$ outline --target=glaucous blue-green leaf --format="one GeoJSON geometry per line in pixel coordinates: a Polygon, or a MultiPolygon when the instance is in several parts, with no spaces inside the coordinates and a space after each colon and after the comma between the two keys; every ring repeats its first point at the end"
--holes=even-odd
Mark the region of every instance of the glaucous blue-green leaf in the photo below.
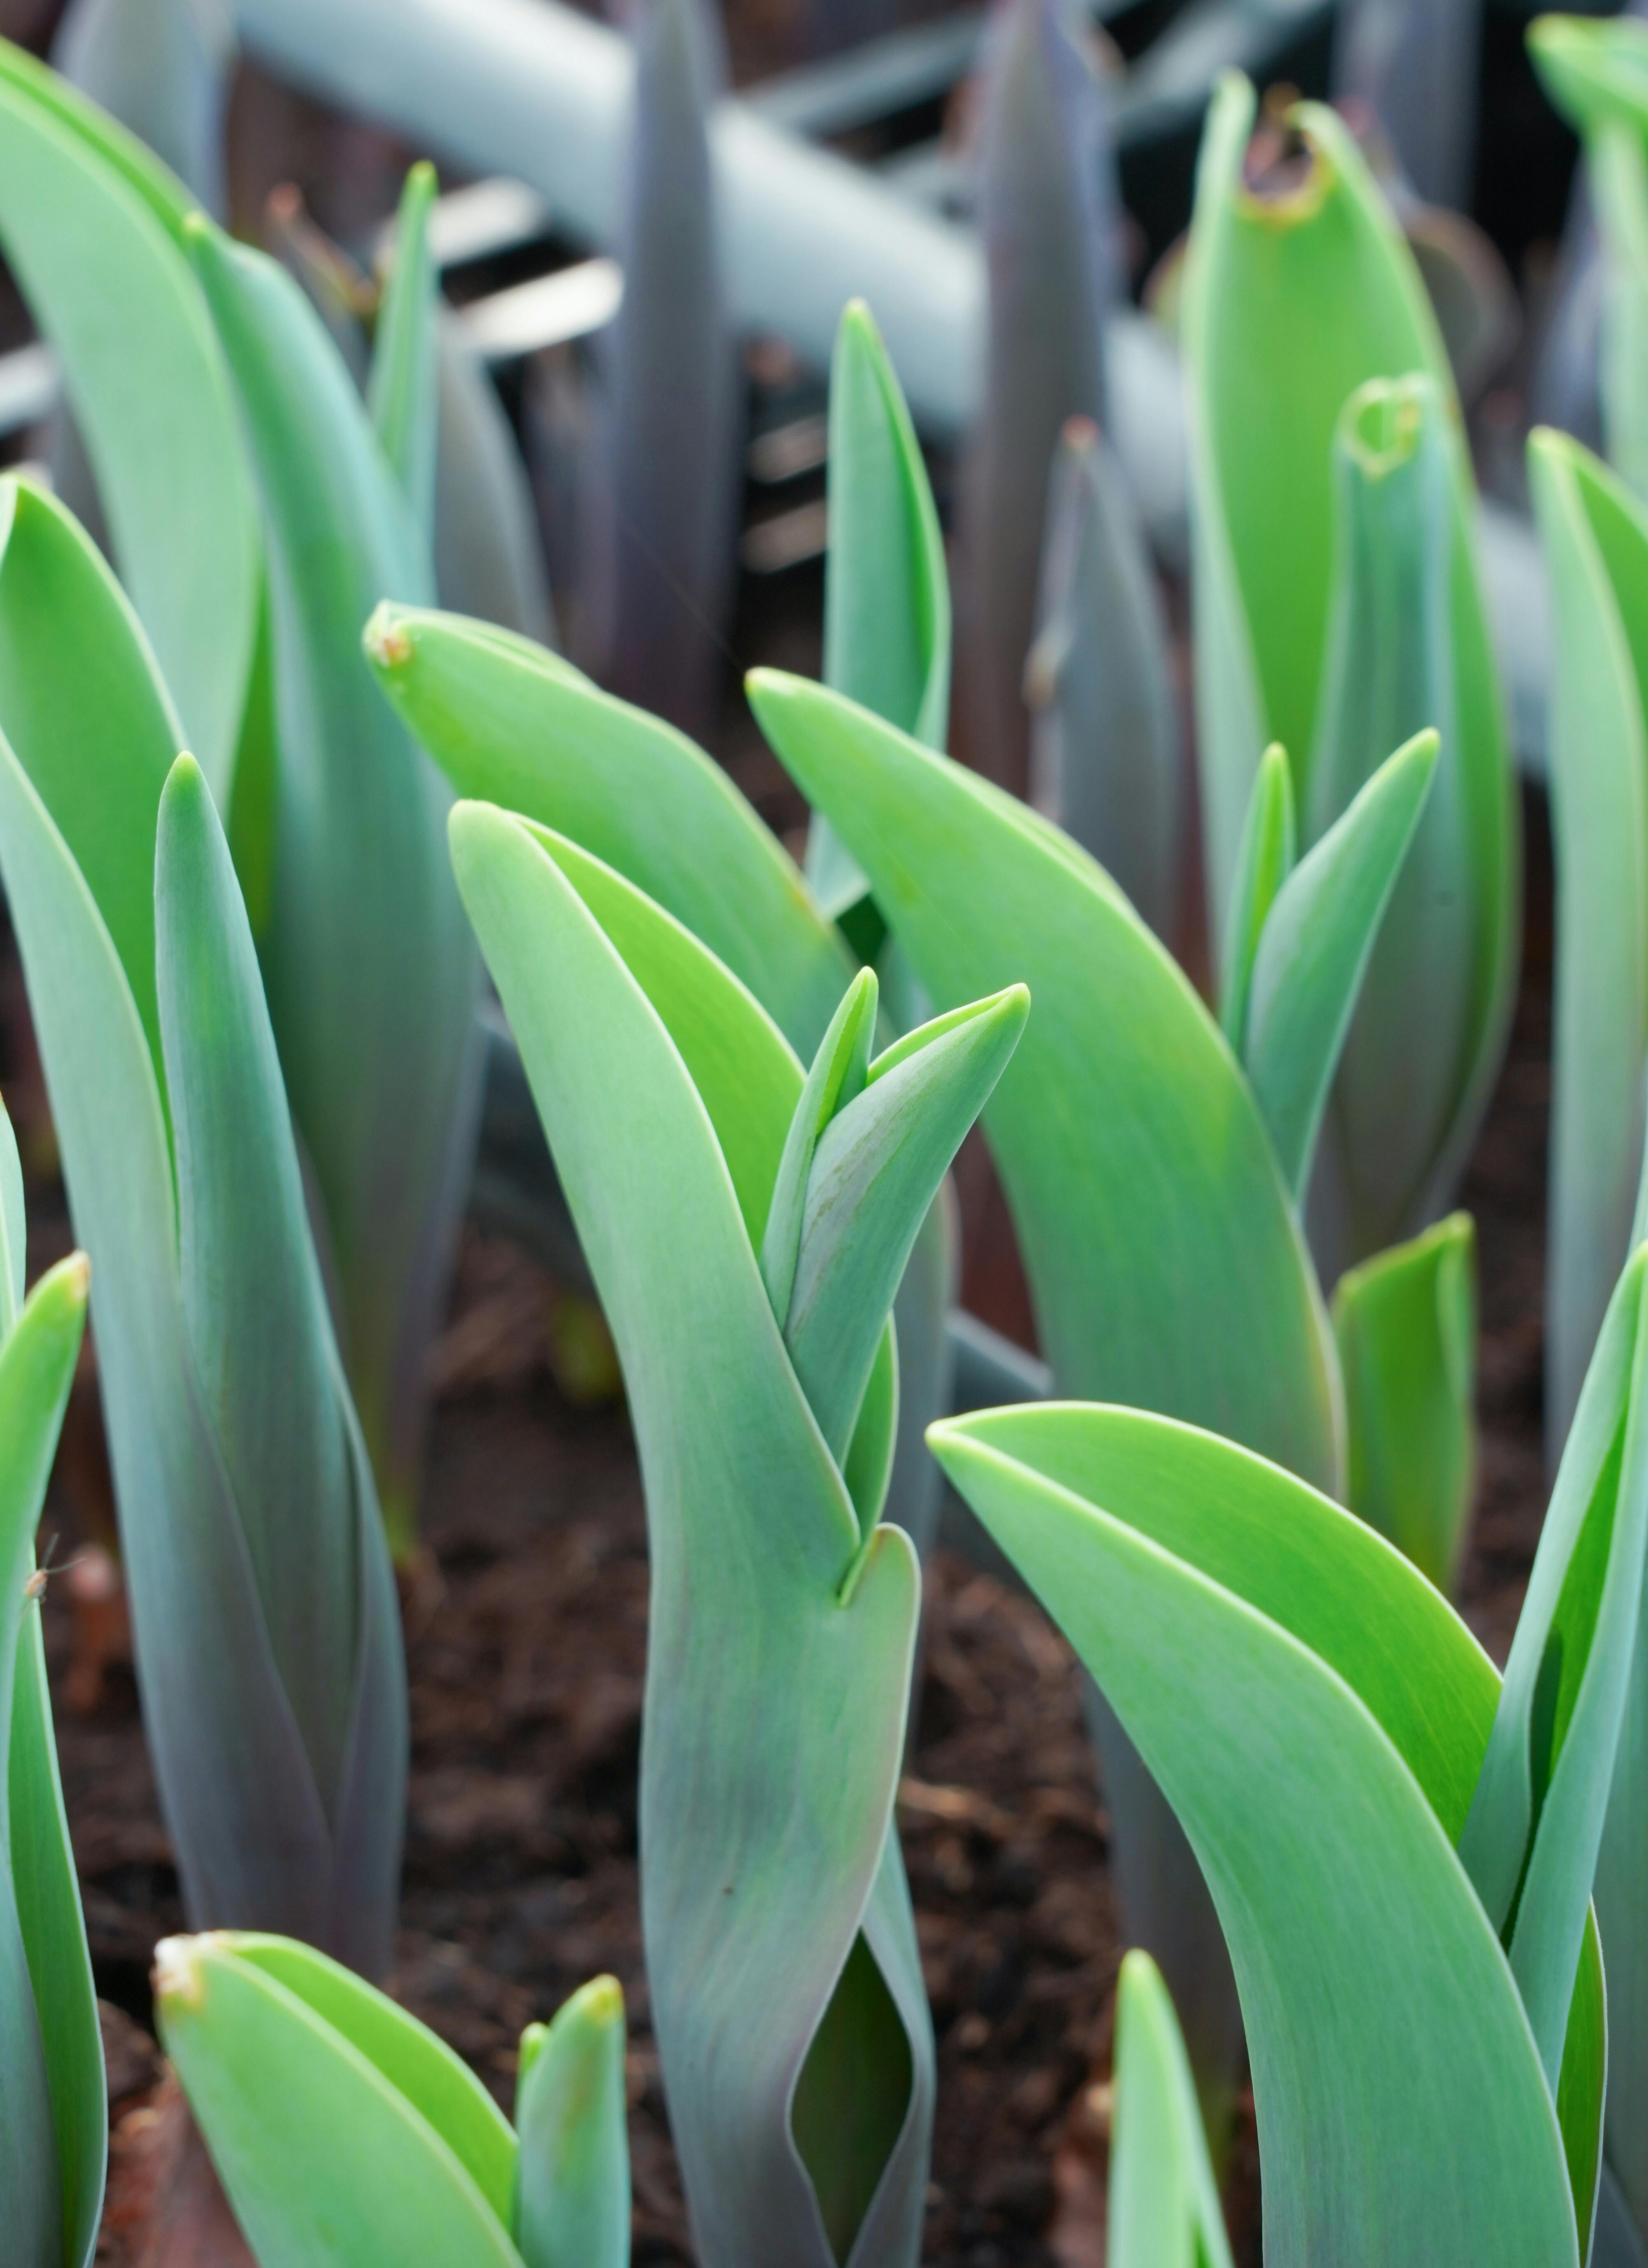
{"type": "Polygon", "coordinates": [[[630,2205],[624,2061],[625,2035],[623,1997],[616,1979],[602,1976],[578,1989],[548,2025],[531,2025],[522,2036],[514,2099],[518,2147],[511,2228],[526,2268],[627,2268],[629,2255],[630,2205]]]}
{"type": "MultiPolygon", "coordinates": [[[[21,2268],[89,2268],[99,2221],[107,2135],[101,2046],[90,1963],[58,1781],[33,1571],[33,1543],[83,1332],[89,1271],[77,1254],[45,1276],[0,1345],[0,2059],[5,2075],[4,2118],[0,2118],[0,2186],[6,2202],[8,2256],[21,2268]]],[[[10,1125],[0,1114],[0,1143],[15,1157],[10,1125]]]]}
{"type": "MultiPolygon", "coordinates": [[[[845,308],[837,329],[829,387],[828,536],[825,593],[824,680],[934,747],[944,747],[948,725],[951,657],[951,602],[942,529],[908,406],[869,308],[857,300],[845,308]]],[[[823,910],[837,919],[863,900],[868,886],[825,821],[815,820],[808,835],[806,876],[823,910]]]]}
{"type": "Polygon", "coordinates": [[[62,357],[69,395],[95,474],[122,575],[151,639],[202,765],[220,798],[229,792],[252,663],[261,569],[255,501],[225,362],[178,236],[193,198],[153,156],[72,88],[11,44],[0,42],[0,243],[40,329],[62,357]]]}
{"type": "Polygon", "coordinates": [[[1107,2245],[1107,2268],[1231,2268],[1231,2256],[1217,2188],[1208,2156],[1195,2087],[1172,2003],[1159,1970],[1146,1953],[1136,1948],[1124,1955],[1117,1984],[1107,2245]]]}
{"type": "Polygon", "coordinates": [[[1064,422],[1076,415],[1107,423],[1104,317],[1117,289],[1115,244],[1118,202],[1108,129],[1096,64],[1077,21],[1054,0],[1012,0],[992,18],[980,68],[976,205],[989,279],[983,402],[965,469],[961,528],[966,571],[962,621],[967,725],[981,770],[1016,792],[1027,782],[1028,728],[1022,676],[1033,639],[1051,468],[1064,422]]]}
{"type": "Polygon", "coordinates": [[[1344,812],[1293,867],[1276,892],[1258,941],[1247,1006],[1243,1059],[1282,1171],[1299,1201],[1308,1181],[1322,1113],[1372,952],[1430,790],[1438,762],[1438,738],[1427,731],[1387,758],[1344,812]]]}
{"type": "Polygon", "coordinates": [[[736,531],[742,394],[717,237],[716,195],[707,132],[709,114],[726,78],[719,18],[706,0],[647,0],[630,15],[636,54],[619,255],[624,276],[623,299],[604,342],[607,389],[592,514],[592,639],[603,658],[600,674],[624,697],[688,727],[702,724],[713,701],[736,531]]]}
{"type": "Polygon", "coordinates": [[[531,489],[519,449],[489,376],[450,311],[437,309],[438,429],[434,534],[436,585],[444,605],[460,613],[484,618],[545,644],[555,644],[555,617],[531,489]]]}
{"type": "Polygon", "coordinates": [[[1527,40],[1538,76],[1555,105],[1582,136],[1604,260],[1599,375],[1606,453],[1619,476],[1639,496],[1648,495],[1648,386],[1643,374],[1648,347],[1648,27],[1628,17],[1600,22],[1549,14],[1535,20],[1527,40]]]}
{"type": "Polygon", "coordinates": [[[368,408],[375,431],[425,544],[432,541],[435,508],[438,399],[436,336],[439,290],[429,225],[438,188],[435,168],[422,160],[408,173],[397,215],[393,259],[379,306],[367,391],[368,408]]]}
{"type": "Polygon", "coordinates": [[[222,218],[225,207],[224,122],[229,75],[235,58],[235,26],[224,0],[70,0],[54,37],[49,58],[55,70],[154,152],[211,214],[222,218]]]}
{"type": "Polygon", "coordinates": [[[654,2017],[696,2238],[703,2256],[830,2263],[914,2260],[919,2242],[932,2086],[931,2048],[909,1905],[890,1828],[918,1602],[915,1557],[900,1532],[879,1525],[865,1537],[787,1355],[755,1253],[803,1072],[737,981],[676,924],[587,857],[496,809],[464,805],[452,821],[459,881],[520,1048],[572,1213],[623,1363],[647,1491],[653,1589],[642,1785],[643,1904],[654,2017]],[[769,1128],[765,1197],[740,1200],[713,1112],[769,1128]],[[846,2117],[867,2070],[883,2080],[869,2125],[846,2117]],[[670,961],[648,989],[629,955],[670,961]],[[608,920],[629,926],[622,958],[607,934],[608,920]],[[683,1041],[709,1069],[689,1070],[683,1041]]]}
{"type": "Polygon", "coordinates": [[[1347,1270],[1335,1289],[1333,1306],[1347,1410],[1347,1499],[1352,1510],[1398,1547],[1446,1596],[1453,1591],[1467,1535],[1475,1470],[1476,1281],[1475,1230],[1469,1215],[1456,1213],[1418,1237],[1347,1270]]]}
{"type": "Polygon", "coordinates": [[[1428,374],[1368,381],[1344,403],[1333,438],[1335,575],[1304,829],[1306,843],[1321,841],[1394,749],[1428,728],[1441,734],[1434,780],[1370,956],[1328,1109],[1313,1223],[1321,1239],[1359,1257],[1424,1226],[1455,1181],[1471,1124],[1460,1116],[1461,1067],[1469,1061],[1475,895],[1459,883],[1477,862],[1456,696],[1453,613],[1454,409],[1428,374]]]}
{"type": "Polygon", "coordinates": [[[1033,812],[824,688],[761,670],[750,677],[750,697],[764,732],[810,801],[828,814],[869,876],[877,898],[923,985],[942,1010],[1025,981],[1036,1011],[983,1116],[1026,1260],[1041,1347],[1063,1390],[1102,1393],[1216,1426],[1331,1487],[1338,1483],[1340,1454],[1336,1366],[1315,1279],[1250,1091],[1222,1037],[1181,974],[1093,861],[1033,812]]]}
{"type": "Polygon", "coordinates": [[[398,1614],[372,1488],[313,1274],[290,1130],[244,910],[202,777],[188,759],[173,763],[176,729],[130,605],[84,534],[50,498],[14,482],[4,486],[5,542],[0,569],[0,854],[78,1233],[93,1262],[101,1376],[149,1739],[190,1916],[278,1926],[328,1945],[364,1968],[386,1966],[397,1889],[407,1731],[398,1614]],[[314,1641],[343,1634],[342,1660],[314,1641]]]}
{"type": "Polygon", "coordinates": [[[401,607],[382,608],[368,628],[366,653],[392,705],[461,795],[493,801],[567,836],[628,877],[699,936],[760,998],[798,1051],[810,1059],[828,1026],[853,968],[848,951],[818,909],[797,867],[719,767],[671,725],[604,694],[553,653],[459,617],[401,607]]]}
{"type": "Polygon", "coordinates": [[[1067,420],[1053,460],[1034,636],[1026,665],[1025,697],[1033,713],[1029,800],[1063,827],[1106,868],[1155,933],[1173,946],[1181,909],[1186,795],[1181,733],[1170,672],[1167,625],[1135,504],[1113,451],[1090,417],[1067,420]]]}
{"type": "Polygon", "coordinates": [[[393,1538],[404,1548],[413,1534],[427,1357],[450,1264],[475,1131],[480,1057],[472,1020],[479,971],[444,854],[445,786],[379,696],[359,649],[359,627],[384,595],[419,600],[430,590],[429,556],[347,372],[296,284],[277,266],[196,219],[187,237],[237,383],[261,490],[268,536],[277,781],[273,902],[261,950],[285,1082],[318,1189],[335,1282],[341,1344],[393,1538]]]}
{"type": "Polygon", "coordinates": [[[1184,1823],[1215,1896],[1241,1990],[1263,2157],[1266,2259],[1285,2268],[1348,2257],[1430,2264],[1475,2257],[1549,2268],[1588,2253],[1596,2161],[1601,1976],[1588,1951],[1572,2000],[1577,2072],[1571,2122],[1560,2119],[1511,1966],[1453,1847],[1490,1732],[1497,1683],[1490,1664],[1437,1592],[1372,1530],[1302,1484],[1232,1444],[1139,1411],[1050,1404],[947,1421],[931,1435],[940,1463],[1060,1623],[1106,1691],[1184,1823]]]}
{"type": "Polygon", "coordinates": [[[1219,1005],[1221,1027],[1239,1057],[1245,1048],[1254,969],[1265,924],[1280,888],[1292,871],[1297,858],[1297,821],[1291,774],[1285,749],[1274,741],[1265,749],[1254,780],[1239,853],[1223,961],[1219,1005]]]}
{"type": "Polygon", "coordinates": [[[497,2211],[445,2137],[384,2066],[296,1989],[277,1963],[249,1955],[233,1933],[165,1940],[156,1950],[155,2010],[162,2040],[259,2268],[407,2268],[407,2264],[448,2262],[475,2268],[520,2268],[520,2257],[497,2211]]]}
{"type": "MultiPolygon", "coordinates": [[[[1255,105],[1252,86],[1233,74],[1220,81],[1204,134],[1184,291],[1183,332],[1189,379],[1194,545],[1194,630],[1203,813],[1213,936],[1225,938],[1241,828],[1259,752],[1273,738],[1290,749],[1299,806],[1311,840],[1326,822],[1311,778],[1328,681],[1335,611],[1352,561],[1336,525],[1335,437],[1350,396],[1371,380],[1427,375],[1436,388],[1446,456],[1447,627],[1453,695],[1451,716],[1393,718],[1394,735],[1363,750],[1365,776],[1398,740],[1426,724],[1442,726],[1458,777],[1457,860],[1447,884],[1458,909],[1452,950],[1427,960],[1396,1010],[1378,1009],[1378,1028],[1430,1015],[1439,987],[1460,994],[1444,1023],[1460,1033],[1446,1079],[1431,1079],[1426,1171],[1409,1174],[1421,1211],[1438,1209],[1481,1116],[1504,1043],[1516,963],[1519,848],[1501,703],[1473,550],[1474,492],[1444,347],[1411,254],[1348,129],[1329,110],[1306,103],[1290,114],[1308,162],[1272,195],[1247,187],[1243,170],[1255,105]]],[[[1368,1232],[1376,1245],[1426,1225],[1423,1216],[1368,1232]]],[[[1357,1093],[1381,1101],[1377,1071],[1357,1072],[1357,1093]]]]}
{"type": "Polygon", "coordinates": [[[1346,95],[1368,104],[1392,142],[1402,173],[1427,203],[1458,209],[1468,208],[1472,182],[1482,16],[1481,0],[1349,0],[1336,11],[1332,89],[1336,99],[1346,95]]]}
{"type": "Polygon", "coordinates": [[[1622,1278],[1596,1345],[1563,1456],[1507,1666],[1495,1725],[1460,1852],[1491,1919],[1503,1934],[1549,2077],[1558,2064],[1629,1688],[1648,1555],[1648,1357],[1644,1311],[1648,1251],[1637,1253],[1622,1278]]]}
{"type": "Polygon", "coordinates": [[[1578,443],[1542,428],[1529,444],[1530,485],[1550,578],[1553,654],[1548,756],[1557,898],[1547,1334],[1547,1442],[1552,1457],[1561,1449],[1604,1312],[1628,1252],[1644,1145],[1644,1073],[1648,1050],[1648,515],[1615,477],[1578,443]]]}

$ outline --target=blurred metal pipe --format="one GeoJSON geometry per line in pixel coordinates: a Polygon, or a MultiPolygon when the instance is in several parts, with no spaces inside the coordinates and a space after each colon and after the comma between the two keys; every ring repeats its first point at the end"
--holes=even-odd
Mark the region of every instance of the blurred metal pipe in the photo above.
{"type": "MultiPolygon", "coordinates": [[[[247,48],[284,77],[483,173],[508,173],[541,192],[566,229],[605,251],[616,246],[622,214],[622,156],[632,71],[628,45],[614,33],[549,0],[235,0],[238,27],[247,48]]],[[[856,294],[870,299],[916,414],[931,430],[954,433],[968,422],[981,381],[983,276],[979,248],[971,236],[909,205],[854,165],[785,135],[739,100],[721,105],[712,128],[724,264],[737,322],[784,335],[807,357],[826,367],[841,307],[856,294]]]]}

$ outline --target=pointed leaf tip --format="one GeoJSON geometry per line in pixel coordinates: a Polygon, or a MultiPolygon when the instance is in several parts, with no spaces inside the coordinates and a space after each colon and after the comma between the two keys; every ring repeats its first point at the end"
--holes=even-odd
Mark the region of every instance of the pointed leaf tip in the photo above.
{"type": "Polygon", "coordinates": [[[411,659],[413,650],[411,637],[404,625],[404,610],[386,600],[374,609],[362,633],[363,648],[370,662],[387,672],[404,666],[411,659]]]}

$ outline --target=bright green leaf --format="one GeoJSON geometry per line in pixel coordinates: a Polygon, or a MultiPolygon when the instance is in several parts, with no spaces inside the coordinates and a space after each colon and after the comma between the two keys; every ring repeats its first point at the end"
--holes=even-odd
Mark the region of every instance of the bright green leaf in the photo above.
{"type": "Polygon", "coordinates": [[[424,160],[408,173],[397,217],[393,262],[379,309],[368,391],[368,407],[381,445],[426,543],[432,539],[435,507],[438,423],[437,329],[439,282],[430,239],[430,218],[438,190],[435,168],[424,160]]]}
{"type": "Polygon", "coordinates": [[[526,2268],[628,2268],[630,2213],[622,1995],[615,1979],[604,1976],[585,1985],[563,2005],[548,2026],[533,2025],[522,2036],[514,2119],[519,2144],[511,2225],[526,2268]]]}
{"type": "Polygon", "coordinates": [[[1254,968],[1266,923],[1279,890],[1293,869],[1297,857],[1297,827],[1291,775],[1285,749],[1274,741],[1265,751],[1254,778],[1238,858],[1236,881],[1231,902],[1230,928],[1225,948],[1220,999],[1220,1025],[1239,1057],[1245,1049],[1254,968]]]}
{"type": "Polygon", "coordinates": [[[1172,2003],[1158,1969],[1146,1954],[1135,1948],[1124,1955],[1117,1984],[1113,2111],[1109,2172],[1107,2260],[1109,2268],[1231,2268],[1230,2251],[1190,2072],[1172,2003]]]}

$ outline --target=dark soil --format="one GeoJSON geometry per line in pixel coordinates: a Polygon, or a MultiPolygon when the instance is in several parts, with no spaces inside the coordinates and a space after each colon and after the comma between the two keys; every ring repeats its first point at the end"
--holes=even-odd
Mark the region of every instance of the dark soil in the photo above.
{"type": "MultiPolygon", "coordinates": [[[[442,1349],[425,1521],[429,1563],[407,1592],[414,1743],[404,1909],[394,1988],[509,2101],[518,2032],[594,1972],[614,1971],[629,2000],[637,2264],[689,2260],[652,2042],[638,1929],[635,1796],[648,1590],[642,1497],[622,1403],[577,1404],[560,1386],[582,1317],[551,1279],[511,1248],[470,1232],[442,1349]]],[[[1111,1994],[1119,1951],[1108,1896],[1106,1836],[1070,1652],[1034,1604],[956,1557],[940,1553],[929,1572],[925,1679],[900,1815],[939,2047],[940,2089],[926,2257],[950,2268],[1099,2263],[1111,1994]]],[[[1550,944],[1549,857],[1541,803],[1529,799],[1529,937],[1521,1000],[1506,1069],[1463,1195],[1480,1226],[1482,1302],[1481,1505],[1462,1593],[1466,1616],[1500,1659],[1514,1625],[1543,1510],[1540,1390],[1550,944]]],[[[182,1923],[129,1673],[91,1558],[48,1592],[48,1626],[66,1787],[99,1986],[111,2007],[117,2166],[140,2149],[157,2068],[149,2036],[148,1969],[154,1940],[182,1923]]],[[[48,1524],[66,1559],[102,1525],[94,1431],[71,1427],[48,1524]]],[[[1258,2262],[1256,2171],[1249,2113],[1236,2139],[1229,2191],[1241,2258],[1258,2262]]],[[[60,1196],[43,1180],[33,1262],[45,1265],[65,1244],[60,1196]]],[[[27,1075],[13,1039],[11,1099],[26,1105],[27,1075]]],[[[133,2257],[113,2227],[102,2256],[114,2266],[133,2257]]]]}

